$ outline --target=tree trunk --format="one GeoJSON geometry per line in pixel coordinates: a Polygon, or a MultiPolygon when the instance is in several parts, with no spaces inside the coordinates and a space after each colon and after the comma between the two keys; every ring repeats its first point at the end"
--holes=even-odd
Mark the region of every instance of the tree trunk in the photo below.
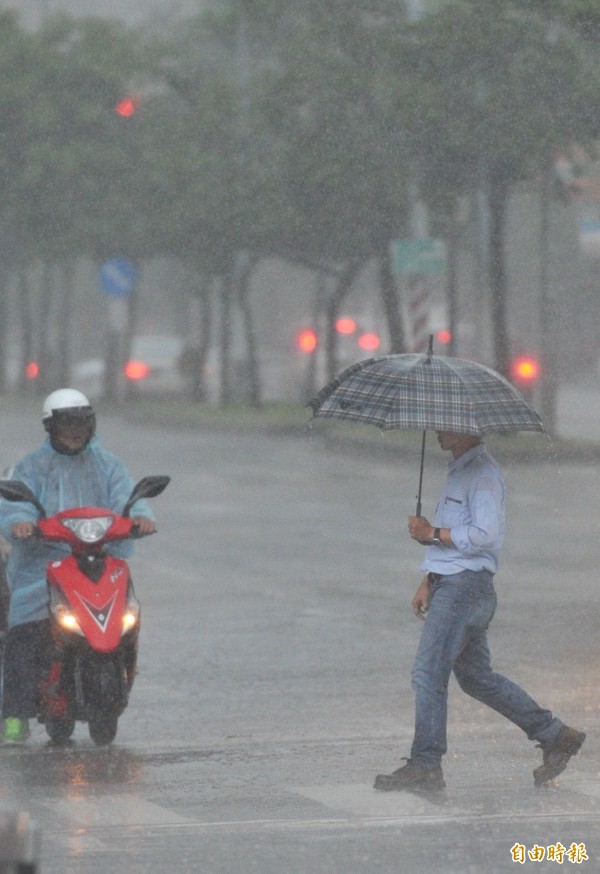
{"type": "Polygon", "coordinates": [[[363,265],[362,259],[352,259],[339,276],[335,287],[328,299],[326,305],[326,364],[327,380],[333,379],[338,371],[338,361],[337,346],[338,336],[335,326],[339,313],[339,308],[342,302],[351,289],[353,284],[363,265]]]}
{"type": "Polygon", "coordinates": [[[303,401],[308,402],[315,394],[317,390],[317,369],[320,353],[320,344],[321,326],[323,321],[324,303],[327,298],[327,275],[325,270],[317,268],[315,272],[315,285],[312,312],[312,325],[317,334],[317,347],[307,355],[307,363],[303,391],[303,401]]]}
{"type": "Polygon", "coordinates": [[[507,321],[507,292],[505,250],[505,224],[508,195],[508,183],[501,167],[490,173],[489,184],[490,238],[490,282],[494,359],[496,371],[508,378],[510,367],[510,348],[507,321]]]}
{"type": "Polygon", "coordinates": [[[142,268],[138,267],[135,285],[126,297],[125,305],[125,321],[117,354],[118,371],[120,383],[124,383],[124,394],[133,400],[139,396],[134,380],[127,379],[123,380],[123,376],[127,363],[131,359],[134,339],[137,333],[140,302],[140,291],[142,276],[142,268]]]}
{"type": "Polygon", "coordinates": [[[198,302],[200,310],[198,318],[198,331],[192,342],[191,346],[185,351],[181,364],[184,374],[189,377],[191,398],[195,403],[204,403],[207,398],[205,376],[205,372],[209,349],[212,330],[211,278],[200,268],[197,272],[198,280],[196,289],[193,293],[198,302]]]}
{"type": "Polygon", "coordinates": [[[58,330],[57,383],[63,386],[71,385],[72,360],[72,344],[71,339],[74,326],[72,316],[74,309],[74,297],[75,285],[74,280],[75,264],[70,260],[66,260],[59,266],[62,277],[58,316],[58,330]]]}
{"type": "Polygon", "coordinates": [[[39,373],[38,382],[44,392],[51,392],[56,386],[55,381],[57,358],[56,353],[60,354],[60,336],[58,350],[52,348],[52,333],[51,326],[55,312],[55,287],[53,265],[48,261],[43,261],[41,273],[40,299],[43,303],[41,310],[44,315],[36,327],[38,338],[37,358],[39,366],[39,373]]]}
{"type": "Polygon", "coordinates": [[[447,225],[446,239],[447,249],[446,282],[446,290],[448,321],[448,329],[450,333],[450,339],[447,349],[447,354],[454,357],[457,353],[458,296],[457,270],[458,256],[458,234],[456,230],[457,224],[455,216],[451,213],[447,225]]]}
{"type": "Polygon", "coordinates": [[[249,297],[250,280],[258,259],[248,258],[240,269],[238,277],[238,303],[241,311],[246,343],[246,363],[249,395],[248,400],[252,407],[260,408],[262,401],[262,393],[259,369],[258,344],[252,309],[249,297]]]}
{"type": "Polygon", "coordinates": [[[232,337],[232,306],[234,290],[234,274],[233,263],[229,263],[226,268],[222,277],[220,301],[220,396],[220,404],[224,406],[232,403],[233,399],[232,337]]]}
{"type": "Polygon", "coordinates": [[[8,293],[9,275],[6,269],[0,268],[0,392],[5,393],[9,388],[9,382],[7,352],[9,349],[9,319],[10,303],[8,297],[8,293]]]}
{"type": "Polygon", "coordinates": [[[379,255],[378,264],[379,286],[389,333],[389,350],[390,354],[406,352],[406,347],[404,325],[398,298],[397,285],[391,267],[391,253],[387,245],[379,255]]]}
{"type": "Polygon", "coordinates": [[[28,363],[35,360],[35,327],[33,315],[32,294],[30,279],[26,267],[22,266],[19,270],[17,295],[22,333],[22,343],[18,381],[18,388],[23,391],[28,385],[26,375],[26,368],[28,363]]]}

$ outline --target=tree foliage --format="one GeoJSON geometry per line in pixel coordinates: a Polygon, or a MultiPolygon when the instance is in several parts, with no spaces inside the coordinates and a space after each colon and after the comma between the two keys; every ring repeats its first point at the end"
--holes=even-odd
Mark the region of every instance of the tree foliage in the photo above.
{"type": "MultiPolygon", "coordinates": [[[[407,128],[421,189],[435,215],[451,212],[456,198],[478,189],[487,195],[491,217],[489,246],[490,284],[494,322],[495,364],[500,371],[508,375],[511,349],[506,310],[506,261],[504,225],[508,197],[514,184],[525,179],[535,179],[551,165],[557,152],[575,141],[588,144],[598,136],[598,65],[568,28],[554,28],[554,15],[548,17],[545,10],[501,0],[483,4],[469,1],[448,4],[413,27],[409,49],[399,45],[396,57],[399,78],[413,80],[407,128]]],[[[402,100],[406,106],[406,89],[402,89],[402,100]]],[[[559,11],[553,3],[551,13],[559,11]]]]}
{"type": "Polygon", "coordinates": [[[12,14],[0,15],[0,242],[4,271],[37,262],[64,267],[82,257],[102,259],[118,253],[139,260],[159,254],[183,261],[198,275],[198,288],[206,289],[211,277],[221,279],[224,320],[237,298],[246,324],[251,324],[248,266],[275,255],[331,273],[338,283],[329,298],[329,320],[363,264],[374,258],[381,262],[382,292],[395,351],[401,351],[402,333],[388,262],[390,240],[409,234],[415,185],[428,204],[434,230],[449,234],[457,199],[476,190],[487,192],[492,216],[490,279],[497,331],[496,366],[505,371],[511,343],[506,324],[506,278],[503,222],[508,196],[516,182],[537,178],[557,150],[574,141],[592,144],[598,137],[600,74],[591,36],[599,18],[594,0],[489,0],[452,0],[410,24],[400,0],[224,0],[169,34],[138,34],[106,21],[55,16],[38,34],[25,34],[12,14]],[[113,111],[118,100],[128,94],[139,96],[139,111],[124,120],[113,111]]]}

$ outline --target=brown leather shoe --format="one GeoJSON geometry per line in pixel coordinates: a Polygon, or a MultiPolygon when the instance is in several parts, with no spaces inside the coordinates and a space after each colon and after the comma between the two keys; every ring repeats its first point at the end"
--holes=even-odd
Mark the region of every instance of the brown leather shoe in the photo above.
{"type": "Polygon", "coordinates": [[[555,740],[550,743],[537,745],[543,750],[543,763],[533,771],[535,787],[538,787],[553,779],[564,771],[571,757],[577,753],[583,744],[586,734],[564,725],[555,740]]]}
{"type": "Polygon", "coordinates": [[[374,788],[381,791],[407,791],[419,793],[438,792],[445,788],[445,783],[441,766],[429,769],[407,758],[405,765],[388,775],[378,774],[375,780],[374,788]]]}

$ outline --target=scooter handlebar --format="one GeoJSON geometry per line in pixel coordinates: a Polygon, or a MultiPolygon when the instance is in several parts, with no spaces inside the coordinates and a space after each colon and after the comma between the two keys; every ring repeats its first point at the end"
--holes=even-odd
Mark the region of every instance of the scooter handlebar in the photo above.
{"type": "Polygon", "coordinates": [[[147,536],[150,536],[157,533],[156,528],[154,531],[143,533],[139,531],[139,523],[133,523],[130,535],[129,534],[129,539],[141,539],[147,536]]]}

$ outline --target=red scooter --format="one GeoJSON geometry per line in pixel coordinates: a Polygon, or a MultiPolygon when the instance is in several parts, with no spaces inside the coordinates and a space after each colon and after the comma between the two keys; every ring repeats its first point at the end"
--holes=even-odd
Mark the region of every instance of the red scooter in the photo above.
{"type": "Polygon", "coordinates": [[[44,541],[66,543],[71,549],[71,555],[48,561],[47,574],[52,645],[46,675],[40,680],[40,712],[38,718],[55,744],[65,743],[72,736],[76,721],[87,722],[91,739],[98,745],[110,744],[116,735],[119,717],[127,705],[135,674],[140,616],[140,605],[136,598],[127,562],[106,552],[103,547],[110,542],[136,537],[136,528],[128,513],[137,500],[157,496],[166,488],[170,480],[168,476],[151,476],[143,479],[136,485],[121,514],[104,508],[88,507],[68,509],[48,518],[44,508],[30,489],[17,480],[0,481],[0,496],[6,500],[32,503],[40,513],[35,534],[44,541]]]}

